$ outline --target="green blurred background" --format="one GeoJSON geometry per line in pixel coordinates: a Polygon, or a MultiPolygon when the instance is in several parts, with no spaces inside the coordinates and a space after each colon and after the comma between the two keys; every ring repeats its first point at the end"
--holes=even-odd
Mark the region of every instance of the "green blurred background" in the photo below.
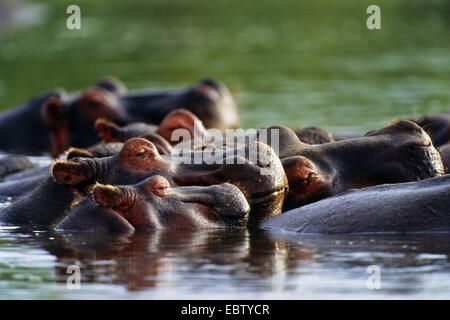
{"type": "Polygon", "coordinates": [[[296,0],[218,0],[84,1],[24,1],[0,0],[0,110],[5,110],[51,88],[62,87],[69,91],[83,90],[105,75],[113,75],[122,79],[130,90],[144,88],[167,88],[185,86],[206,77],[217,79],[229,86],[240,107],[244,128],[283,124],[293,127],[320,126],[335,133],[364,131],[381,126],[396,117],[409,118],[450,108],[450,0],[391,0],[387,1],[343,0],[339,1],[325,0],[304,1],[296,0]],[[368,30],[366,26],[366,9],[371,3],[381,7],[382,30],[368,30]],[[81,7],[81,30],[67,30],[66,25],[66,7],[75,3],[81,7]]]}

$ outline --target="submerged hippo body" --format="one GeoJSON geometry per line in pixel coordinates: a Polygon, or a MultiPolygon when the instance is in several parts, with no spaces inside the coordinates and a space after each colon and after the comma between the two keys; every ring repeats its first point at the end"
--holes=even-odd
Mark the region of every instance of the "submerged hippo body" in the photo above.
{"type": "Polygon", "coordinates": [[[0,159],[0,180],[1,182],[4,178],[20,172],[35,168],[35,166],[27,157],[23,156],[14,155],[10,155],[0,159]]]}
{"type": "Polygon", "coordinates": [[[8,180],[0,183],[0,201],[3,201],[4,199],[11,200],[16,200],[22,198],[26,196],[39,187],[42,182],[45,181],[48,176],[48,168],[47,173],[43,175],[34,175],[14,180],[8,180]]]}
{"type": "Polygon", "coordinates": [[[30,195],[10,205],[4,209],[0,210],[0,223],[19,226],[40,227],[48,229],[61,220],[67,213],[73,201],[80,199],[80,192],[75,188],[57,183],[49,176],[45,181],[40,184],[30,195]]]}
{"type": "Polygon", "coordinates": [[[61,100],[65,93],[63,90],[53,90],[38,97],[33,98],[29,102],[10,110],[0,114],[0,150],[14,153],[32,155],[39,155],[45,152],[51,152],[52,145],[49,129],[49,124],[46,120],[42,111],[50,100],[61,100]]]}
{"type": "Polygon", "coordinates": [[[171,188],[169,182],[161,176],[153,176],[136,185],[126,186],[97,185],[93,191],[93,197],[96,203],[87,198],[82,201],[69,213],[67,217],[56,226],[56,231],[99,232],[130,232],[136,230],[141,231],[163,229],[196,229],[234,227],[242,227],[246,225],[250,208],[242,192],[235,186],[227,183],[205,187],[179,187],[171,188]]]}
{"type": "Polygon", "coordinates": [[[289,192],[284,205],[284,210],[288,210],[355,188],[362,188],[387,183],[397,183],[413,181],[434,177],[444,173],[441,157],[432,144],[429,136],[417,125],[409,121],[400,121],[384,128],[369,132],[363,137],[316,145],[310,145],[301,142],[293,131],[283,126],[276,126],[268,128],[278,130],[279,134],[278,152],[289,181],[289,192]]]}
{"type": "Polygon", "coordinates": [[[328,234],[407,232],[450,232],[450,184],[450,174],[445,176],[414,182],[404,183],[393,185],[382,185],[348,192],[335,196],[295,209],[286,212],[276,217],[270,218],[261,224],[261,228],[276,231],[289,231],[303,233],[328,234]]]}
{"type": "Polygon", "coordinates": [[[88,197],[86,197],[77,204],[61,221],[56,224],[55,229],[57,231],[63,232],[102,233],[125,233],[134,232],[135,228],[124,218],[110,209],[101,206],[93,201],[88,197]]]}

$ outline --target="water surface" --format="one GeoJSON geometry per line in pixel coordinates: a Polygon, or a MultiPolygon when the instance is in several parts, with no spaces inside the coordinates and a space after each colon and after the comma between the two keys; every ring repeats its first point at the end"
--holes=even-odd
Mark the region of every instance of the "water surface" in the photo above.
{"type": "Polygon", "coordinates": [[[162,231],[140,235],[113,236],[77,234],[58,234],[43,231],[25,232],[18,230],[0,230],[0,298],[5,299],[277,299],[380,299],[392,298],[437,299],[450,298],[450,238],[449,234],[397,235],[319,236],[291,234],[273,234],[258,230],[162,231]],[[67,283],[69,276],[67,270],[70,265],[78,265],[81,271],[81,289],[69,289],[67,283]],[[374,265],[380,268],[381,289],[371,290],[367,286],[367,281],[371,273],[367,273],[368,267],[374,265]]]}

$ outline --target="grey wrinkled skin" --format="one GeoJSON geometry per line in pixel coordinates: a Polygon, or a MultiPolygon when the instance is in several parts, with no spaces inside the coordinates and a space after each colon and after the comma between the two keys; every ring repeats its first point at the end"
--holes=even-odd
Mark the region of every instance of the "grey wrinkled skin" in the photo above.
{"type": "Polygon", "coordinates": [[[276,231],[288,231],[301,233],[322,234],[378,233],[450,232],[450,200],[448,196],[450,192],[450,174],[440,177],[414,182],[398,184],[382,185],[348,192],[313,203],[299,208],[288,211],[276,217],[271,218],[261,224],[261,228],[276,231]]]}

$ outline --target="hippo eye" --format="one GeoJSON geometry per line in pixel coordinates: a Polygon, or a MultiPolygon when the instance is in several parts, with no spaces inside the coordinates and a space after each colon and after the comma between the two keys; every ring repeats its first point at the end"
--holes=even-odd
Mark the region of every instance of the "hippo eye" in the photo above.
{"type": "Polygon", "coordinates": [[[139,149],[138,149],[136,153],[135,154],[136,157],[147,157],[151,159],[154,159],[156,157],[154,153],[151,149],[145,148],[144,147],[139,149]]]}
{"type": "Polygon", "coordinates": [[[136,153],[136,156],[140,156],[145,155],[146,151],[146,149],[144,148],[139,149],[136,153]]]}
{"type": "Polygon", "coordinates": [[[102,106],[102,103],[99,101],[95,100],[91,100],[90,102],[90,106],[93,108],[98,108],[102,106]]]}
{"type": "Polygon", "coordinates": [[[148,178],[144,183],[145,189],[147,193],[151,193],[157,196],[161,197],[165,197],[171,194],[172,192],[169,181],[165,178],[161,176],[155,176],[148,178]]]}
{"type": "Polygon", "coordinates": [[[160,197],[164,197],[169,195],[171,192],[170,186],[166,183],[162,183],[160,182],[153,185],[152,192],[156,195],[160,197]]]}

